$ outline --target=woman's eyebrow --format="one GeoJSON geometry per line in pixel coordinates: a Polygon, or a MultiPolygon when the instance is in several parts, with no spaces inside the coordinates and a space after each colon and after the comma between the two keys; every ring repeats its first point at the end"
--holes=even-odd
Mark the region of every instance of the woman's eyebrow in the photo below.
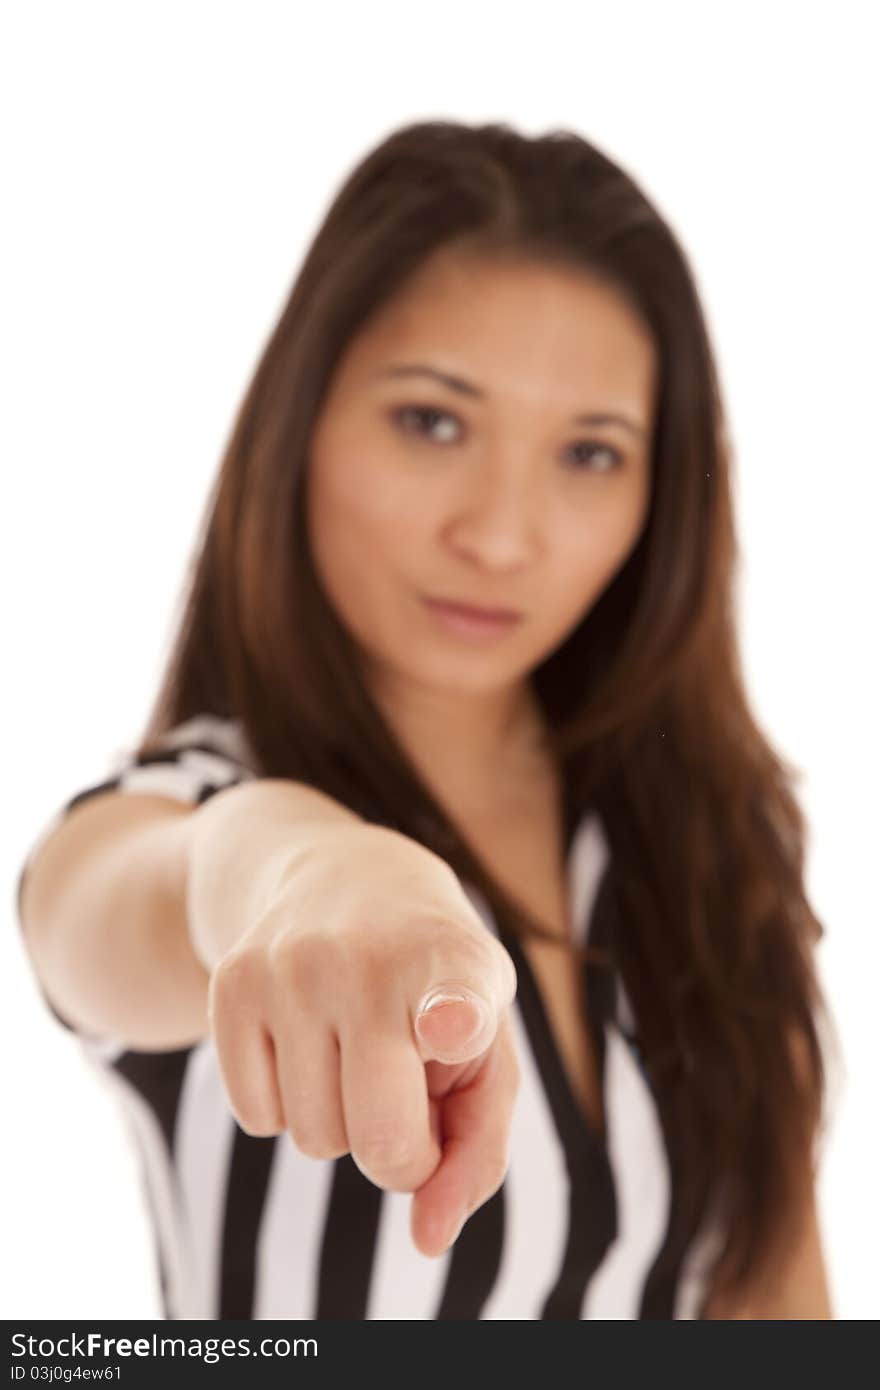
{"type": "MultiPolygon", "coordinates": [[[[383,368],[375,374],[377,378],[394,377],[427,376],[454,391],[477,399],[485,399],[485,393],[474,384],[458,376],[421,363],[392,364],[383,368]]],[[[613,412],[590,412],[572,417],[573,423],[581,425],[593,425],[618,424],[640,438],[645,438],[645,429],[627,416],[613,412]]]]}

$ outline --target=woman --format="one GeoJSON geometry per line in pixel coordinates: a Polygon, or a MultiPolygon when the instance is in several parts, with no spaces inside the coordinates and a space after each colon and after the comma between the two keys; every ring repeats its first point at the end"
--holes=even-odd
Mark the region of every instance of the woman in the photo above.
{"type": "Polygon", "coordinates": [[[397,130],[362,161],[335,197],[256,370],[223,460],[177,642],[143,740],[103,781],[71,798],[36,842],[20,877],[19,915],[46,1000],[116,1087],[138,1137],[155,1226],[168,1317],[831,1317],[813,1185],[826,1089],[814,944],[822,932],[803,891],[804,824],[787,769],[754,722],[742,679],[733,620],[735,547],[728,444],[716,371],[693,279],[675,236],[628,175],[584,140],[564,130],[529,139],[506,127],[430,122],[397,130]],[[419,922],[444,918],[447,933],[430,942],[454,979],[471,985],[426,1027],[403,1019],[384,1071],[366,1033],[344,1031],[366,989],[387,1005],[419,922]],[[364,1158],[359,1135],[386,1103],[386,1162],[364,1158]],[[490,1118],[506,1166],[476,1180],[490,1118]],[[404,1128],[419,1129],[419,1163],[389,1161],[404,1128]],[[352,930],[356,905],[369,897],[375,928],[352,930]],[[406,1104],[388,1098],[406,1049],[406,1104]]]}

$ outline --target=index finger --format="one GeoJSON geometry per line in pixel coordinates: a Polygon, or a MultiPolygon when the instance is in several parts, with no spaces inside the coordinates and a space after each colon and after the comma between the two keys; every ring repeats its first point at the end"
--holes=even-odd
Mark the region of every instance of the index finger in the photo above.
{"type": "Polygon", "coordinates": [[[441,1102],[443,1143],[441,1163],[414,1195],[411,1212],[411,1232],[416,1245],[425,1255],[441,1255],[456,1238],[465,1220],[501,1187],[508,1168],[511,1127],[520,1074],[516,1054],[509,1006],[501,1015],[494,1040],[484,1059],[477,1059],[475,1075],[451,1090],[441,1102]]]}

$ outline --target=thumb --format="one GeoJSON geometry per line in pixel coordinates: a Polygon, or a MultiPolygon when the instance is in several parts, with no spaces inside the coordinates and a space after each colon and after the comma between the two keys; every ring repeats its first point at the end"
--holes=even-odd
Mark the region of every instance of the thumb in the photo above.
{"type": "Polygon", "coordinates": [[[496,1011],[486,998],[464,985],[446,985],[430,989],[420,1000],[415,1011],[415,1033],[422,1061],[435,1060],[448,1063],[455,1063],[472,1059],[487,1049],[493,1040],[497,1026],[496,1011]]]}

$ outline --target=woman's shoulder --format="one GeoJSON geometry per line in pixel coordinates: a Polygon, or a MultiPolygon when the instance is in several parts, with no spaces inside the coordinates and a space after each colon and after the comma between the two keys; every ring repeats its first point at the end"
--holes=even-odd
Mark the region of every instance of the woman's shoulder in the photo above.
{"type": "Polygon", "coordinates": [[[130,749],[121,749],[117,754],[117,764],[123,766],[136,762],[142,765],[179,762],[188,760],[197,761],[200,755],[228,764],[240,773],[256,775],[257,760],[241,719],[234,716],[222,716],[207,712],[200,712],[174,725],[155,739],[149,751],[134,755],[130,749]]]}
{"type": "Polygon", "coordinates": [[[257,761],[240,719],[203,712],[180,721],[145,744],[119,746],[111,756],[107,773],[101,781],[79,791],[68,803],[65,810],[101,790],[163,795],[197,804],[229,784],[258,776],[257,761]]]}
{"type": "Polygon", "coordinates": [[[25,879],[38,852],[60,824],[76,807],[91,798],[110,791],[159,795],[196,805],[226,786],[258,776],[256,759],[240,720],[204,712],[179,722],[146,744],[119,745],[109,756],[102,771],[67,795],[37,829],[18,874],[15,898],[19,913],[25,879]]]}

